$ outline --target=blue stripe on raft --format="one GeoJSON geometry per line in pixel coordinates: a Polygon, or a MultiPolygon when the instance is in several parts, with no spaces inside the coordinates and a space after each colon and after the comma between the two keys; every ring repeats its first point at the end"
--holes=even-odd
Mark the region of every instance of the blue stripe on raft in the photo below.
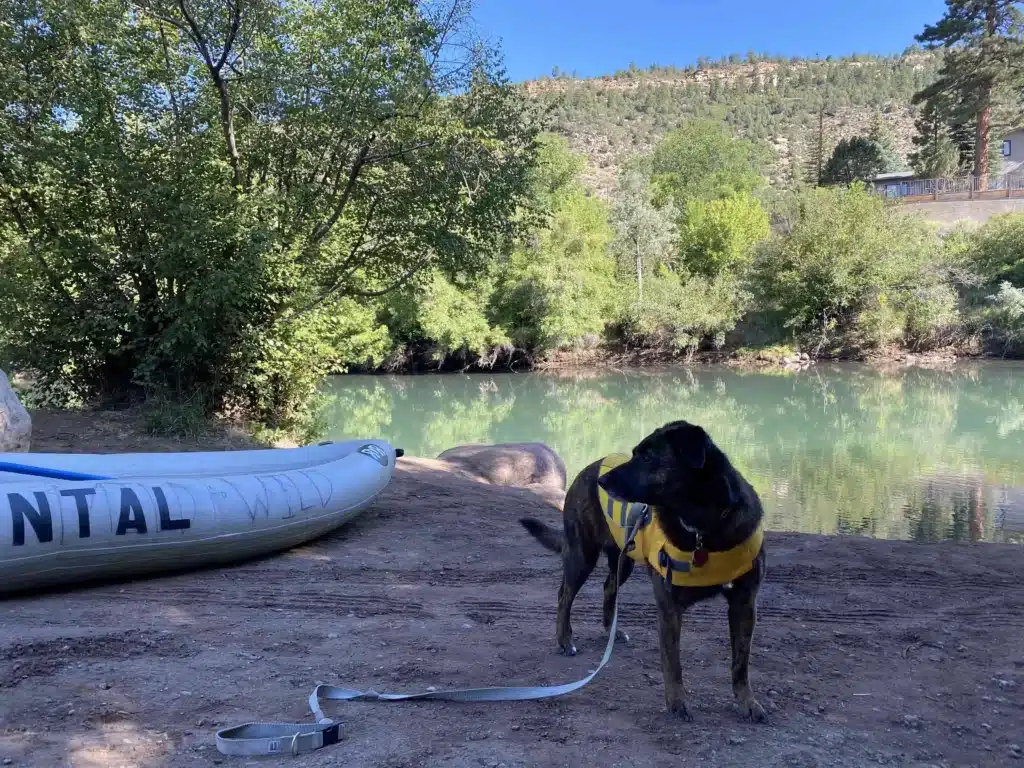
{"type": "Polygon", "coordinates": [[[82,481],[108,480],[113,478],[105,476],[82,473],[66,470],[47,468],[8,462],[0,462],[0,471],[73,481],[77,480],[82,481]]]}

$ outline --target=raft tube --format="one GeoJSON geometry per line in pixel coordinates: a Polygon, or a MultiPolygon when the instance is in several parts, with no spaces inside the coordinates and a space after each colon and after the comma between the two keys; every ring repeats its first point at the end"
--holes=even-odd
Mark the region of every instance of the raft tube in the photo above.
{"type": "Polygon", "coordinates": [[[64,454],[0,453],[0,595],[90,580],[129,577],[226,564],[292,547],[320,536],[353,519],[389,484],[400,452],[384,440],[355,440],[293,449],[205,452],[113,454],[64,454]]]}

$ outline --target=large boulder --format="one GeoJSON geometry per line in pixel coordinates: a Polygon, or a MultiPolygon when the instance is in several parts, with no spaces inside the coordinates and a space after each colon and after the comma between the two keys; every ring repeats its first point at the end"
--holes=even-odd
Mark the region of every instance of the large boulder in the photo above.
{"type": "Polygon", "coordinates": [[[540,442],[525,443],[479,444],[460,445],[443,451],[437,458],[459,468],[464,472],[495,485],[524,487],[543,486],[565,491],[567,478],[564,462],[553,449],[540,442]]]}
{"type": "Polygon", "coordinates": [[[27,452],[30,448],[32,426],[31,417],[18,398],[4,372],[0,370],[0,452],[27,452]]]}

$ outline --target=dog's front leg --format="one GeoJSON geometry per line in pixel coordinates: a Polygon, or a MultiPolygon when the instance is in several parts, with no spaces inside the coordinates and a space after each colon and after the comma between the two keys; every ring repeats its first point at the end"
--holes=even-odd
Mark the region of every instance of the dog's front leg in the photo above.
{"type": "Polygon", "coordinates": [[[685,703],[685,693],[682,678],[680,654],[680,640],[682,611],[673,598],[671,585],[665,584],[663,578],[652,569],[651,573],[659,619],[659,634],[666,706],[669,711],[685,721],[692,720],[685,703]]]}
{"type": "Polygon", "coordinates": [[[759,722],[766,719],[765,710],[755,697],[749,683],[749,661],[752,639],[756,621],[756,599],[759,585],[755,583],[749,587],[735,588],[726,592],[728,603],[728,617],[732,654],[731,676],[734,694],[742,715],[759,722]]]}

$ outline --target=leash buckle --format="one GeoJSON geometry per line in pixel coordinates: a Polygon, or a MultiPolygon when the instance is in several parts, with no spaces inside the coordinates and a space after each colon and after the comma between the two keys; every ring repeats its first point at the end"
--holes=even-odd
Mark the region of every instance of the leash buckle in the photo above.
{"type": "Polygon", "coordinates": [[[342,722],[335,722],[322,729],[322,745],[324,747],[333,745],[339,742],[341,737],[340,733],[342,722]]]}

